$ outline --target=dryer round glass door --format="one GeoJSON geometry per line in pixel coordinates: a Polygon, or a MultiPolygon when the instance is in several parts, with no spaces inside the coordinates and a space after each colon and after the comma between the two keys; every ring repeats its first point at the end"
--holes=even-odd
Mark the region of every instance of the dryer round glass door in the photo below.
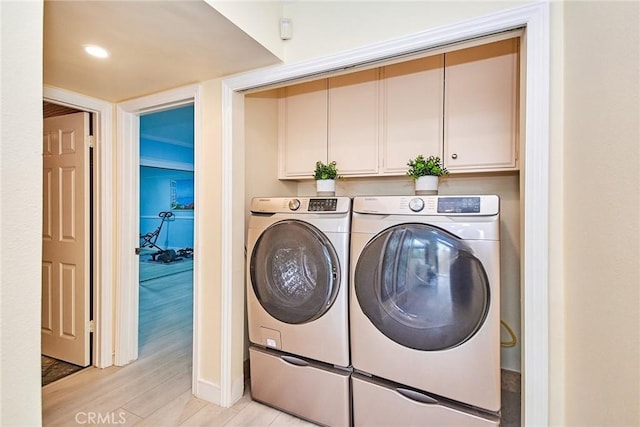
{"type": "Polygon", "coordinates": [[[320,317],[330,308],[337,296],[340,282],[340,265],[335,249],[326,236],[314,226],[304,222],[293,220],[283,220],[270,226],[261,234],[252,251],[250,262],[250,273],[253,289],[258,300],[262,306],[270,315],[279,320],[291,324],[300,324],[315,320],[320,317]]]}
{"type": "Polygon", "coordinates": [[[390,339],[406,347],[428,351],[444,350],[458,346],[472,337],[479,329],[487,315],[490,298],[490,290],[487,275],[482,265],[465,242],[440,229],[422,224],[402,224],[383,231],[368,242],[358,259],[355,272],[354,283],[357,300],[362,310],[377,329],[390,339]]]}

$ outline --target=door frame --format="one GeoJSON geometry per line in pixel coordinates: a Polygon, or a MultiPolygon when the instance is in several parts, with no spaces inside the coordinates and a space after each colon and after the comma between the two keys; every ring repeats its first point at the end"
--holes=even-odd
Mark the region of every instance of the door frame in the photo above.
{"type": "Polygon", "coordinates": [[[106,368],[113,364],[112,326],[114,253],[113,240],[114,231],[113,220],[113,162],[113,104],[105,101],[50,86],[43,86],[43,100],[95,114],[94,145],[94,169],[93,173],[94,183],[93,187],[94,197],[93,211],[94,223],[92,232],[94,236],[93,251],[93,279],[94,295],[92,300],[94,325],[93,354],[93,367],[106,368]]]}
{"type": "Polygon", "coordinates": [[[525,27],[526,57],[526,84],[524,93],[526,117],[522,129],[526,143],[522,151],[527,164],[521,169],[523,222],[522,257],[523,274],[521,281],[522,290],[523,346],[522,361],[523,371],[522,418],[524,425],[547,425],[549,420],[549,223],[550,73],[550,6],[548,2],[537,2],[404,37],[303,62],[290,64],[231,77],[222,81],[222,177],[222,255],[221,406],[229,406],[234,403],[232,368],[239,363],[237,359],[243,352],[244,341],[234,336],[233,314],[242,310],[243,298],[234,291],[243,287],[243,277],[234,273],[238,259],[242,260],[243,252],[244,230],[241,213],[244,209],[243,202],[232,196],[244,187],[242,161],[244,154],[243,118],[244,91],[360,65],[520,27],[525,27]]]}
{"type": "Polygon", "coordinates": [[[195,202],[194,221],[193,309],[193,356],[192,389],[196,391],[197,379],[200,373],[198,332],[200,328],[199,321],[200,306],[199,289],[200,252],[199,224],[201,216],[199,198],[199,175],[202,149],[201,136],[202,123],[201,116],[201,85],[192,85],[116,104],[118,129],[116,145],[117,151],[116,161],[118,176],[116,205],[119,206],[117,213],[118,230],[117,257],[118,272],[117,279],[119,284],[116,299],[114,357],[114,363],[119,367],[138,359],[138,316],[139,256],[135,254],[135,248],[139,246],[139,203],[130,203],[131,200],[139,201],[139,169],[140,165],[139,144],[139,118],[141,114],[164,110],[190,104],[194,104],[194,198],[195,202]]]}

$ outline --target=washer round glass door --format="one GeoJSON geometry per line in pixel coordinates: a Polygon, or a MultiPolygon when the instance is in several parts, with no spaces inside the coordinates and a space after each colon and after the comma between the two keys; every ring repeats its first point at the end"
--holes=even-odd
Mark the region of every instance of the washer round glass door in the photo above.
{"type": "Polygon", "coordinates": [[[380,332],[392,340],[406,347],[427,351],[446,350],[457,346],[468,340],[479,330],[488,312],[490,293],[488,278],[482,265],[465,242],[438,228],[422,224],[403,224],[384,230],[369,241],[362,251],[356,266],[354,284],[358,302],[364,313],[380,332]]]}
{"type": "Polygon", "coordinates": [[[290,324],[302,324],[319,318],[330,308],[336,298],[340,282],[340,267],[338,257],[332,244],[324,234],[311,224],[294,220],[283,220],[268,227],[259,237],[252,251],[250,263],[250,275],[254,292],[262,307],[274,318],[290,324]]]}

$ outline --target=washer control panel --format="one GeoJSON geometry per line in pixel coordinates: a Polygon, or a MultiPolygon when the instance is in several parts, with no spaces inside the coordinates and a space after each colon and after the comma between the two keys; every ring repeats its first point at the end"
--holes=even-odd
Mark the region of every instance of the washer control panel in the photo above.
{"type": "Polygon", "coordinates": [[[263,198],[256,198],[252,199],[250,211],[254,213],[261,213],[274,214],[278,213],[313,214],[325,214],[348,213],[351,211],[351,198],[343,196],[337,197],[285,197],[263,198]]]}
{"type": "Polygon", "coordinates": [[[335,212],[337,208],[337,198],[323,198],[319,199],[317,198],[313,198],[309,200],[308,211],[312,212],[335,212]]]}

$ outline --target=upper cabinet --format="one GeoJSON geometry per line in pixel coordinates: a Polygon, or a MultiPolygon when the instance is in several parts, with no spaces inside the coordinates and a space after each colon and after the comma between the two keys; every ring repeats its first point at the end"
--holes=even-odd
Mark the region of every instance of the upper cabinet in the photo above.
{"type": "Polygon", "coordinates": [[[518,39],[508,39],[501,41],[452,52],[445,54],[444,137],[444,163],[450,172],[471,171],[475,172],[517,169],[518,133],[518,106],[519,70],[518,39]]]}
{"type": "Polygon", "coordinates": [[[407,162],[419,154],[442,156],[443,121],[442,123],[443,107],[442,99],[443,93],[444,71],[444,58],[442,54],[429,57],[395,64],[382,68],[381,84],[382,92],[381,126],[382,132],[380,148],[381,156],[381,170],[382,174],[404,175],[407,170],[407,162]]]}
{"type": "Polygon", "coordinates": [[[279,158],[279,178],[311,178],[317,161],[327,162],[327,79],[298,84],[280,89],[281,93],[279,100],[279,140],[278,144],[279,158]]]}
{"type": "Polygon", "coordinates": [[[378,170],[379,102],[379,70],[372,69],[329,78],[328,82],[329,117],[328,124],[328,161],[336,161],[341,175],[364,175],[377,174],[378,170]]]}
{"type": "Polygon", "coordinates": [[[295,85],[281,89],[279,125],[279,179],[311,178],[316,161],[336,161],[340,174],[346,176],[367,176],[402,175],[406,173],[408,160],[420,154],[441,156],[451,173],[517,170],[519,106],[519,39],[514,38],[487,44],[295,85]]]}

